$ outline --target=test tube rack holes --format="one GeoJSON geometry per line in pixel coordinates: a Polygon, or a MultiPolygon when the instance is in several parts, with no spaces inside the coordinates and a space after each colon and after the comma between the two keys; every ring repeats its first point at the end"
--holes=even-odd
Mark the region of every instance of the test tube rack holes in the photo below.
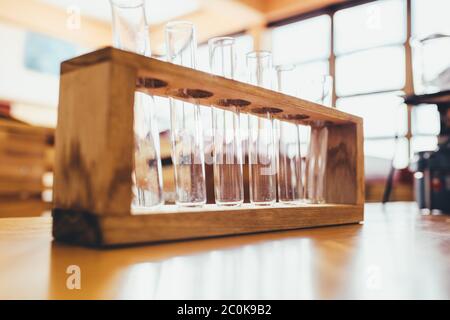
{"type": "Polygon", "coordinates": [[[101,247],[240,234],[311,227],[358,223],[363,221],[364,197],[363,123],[361,118],[300,99],[269,90],[113,48],[109,47],[63,62],[61,69],[60,93],[56,139],[56,154],[53,197],[53,236],[57,241],[88,246],[101,247]],[[210,205],[191,209],[165,205],[156,210],[150,209],[146,212],[131,212],[134,145],[132,108],[135,90],[148,93],[226,109],[232,106],[238,106],[242,112],[257,115],[271,111],[274,118],[300,123],[321,121],[328,126],[329,133],[326,170],[325,195],[327,204],[313,205],[257,207],[247,204],[237,207],[227,208],[210,205]]]}

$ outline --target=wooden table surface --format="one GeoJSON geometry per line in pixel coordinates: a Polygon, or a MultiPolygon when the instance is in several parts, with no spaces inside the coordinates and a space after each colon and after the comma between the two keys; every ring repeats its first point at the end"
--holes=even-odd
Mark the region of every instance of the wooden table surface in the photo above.
{"type": "Polygon", "coordinates": [[[0,219],[0,299],[217,299],[265,298],[272,299],[357,298],[450,299],[450,216],[440,215],[420,215],[414,203],[391,203],[384,208],[379,204],[366,205],[366,216],[364,225],[351,225],[270,233],[104,250],[98,250],[67,246],[51,242],[51,219],[47,217],[0,219]],[[65,271],[72,265],[80,266],[81,273],[81,290],[69,290],[65,284],[69,276],[65,271]]]}

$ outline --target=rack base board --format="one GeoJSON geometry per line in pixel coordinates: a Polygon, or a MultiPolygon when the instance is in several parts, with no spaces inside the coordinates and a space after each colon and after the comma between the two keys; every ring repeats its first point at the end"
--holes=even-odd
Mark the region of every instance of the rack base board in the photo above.
{"type": "Polygon", "coordinates": [[[173,206],[165,206],[162,211],[135,212],[131,215],[124,216],[100,215],[87,212],[73,210],[53,209],[53,235],[57,241],[94,247],[105,247],[201,238],[286,230],[314,227],[358,223],[363,221],[364,209],[362,205],[325,204],[321,205],[286,206],[279,205],[268,207],[258,207],[246,205],[236,208],[224,208],[210,205],[197,209],[180,209],[173,206]]]}

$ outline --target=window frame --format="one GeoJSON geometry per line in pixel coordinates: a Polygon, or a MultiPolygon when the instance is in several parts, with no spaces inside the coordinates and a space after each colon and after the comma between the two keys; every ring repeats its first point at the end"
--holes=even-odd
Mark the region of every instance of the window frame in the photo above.
{"type": "MultiPolygon", "coordinates": [[[[334,16],[337,11],[375,2],[378,0],[355,0],[342,3],[334,4],[328,6],[320,9],[272,22],[267,24],[268,29],[293,23],[325,14],[330,16],[331,22],[330,53],[329,60],[329,73],[335,80],[336,76],[336,67],[335,38],[335,21],[334,16]]],[[[405,42],[396,44],[404,47],[405,57],[405,80],[404,87],[399,89],[406,95],[410,95],[414,94],[413,77],[412,51],[409,40],[412,38],[412,0],[404,0],[406,7],[406,33],[405,42]]],[[[408,158],[410,159],[412,155],[413,138],[428,137],[432,136],[428,134],[413,134],[412,129],[413,123],[412,118],[413,110],[413,106],[407,104],[407,131],[405,135],[396,135],[390,138],[396,141],[406,138],[408,147],[408,158]]],[[[340,98],[371,94],[375,94],[389,92],[393,90],[375,92],[375,91],[362,94],[357,94],[339,97],[340,98]]],[[[333,92],[332,102],[335,106],[338,98],[336,95],[336,81],[333,81],[333,92]]],[[[385,139],[387,137],[365,137],[364,139],[368,141],[379,140],[385,139]]],[[[373,48],[361,50],[370,50],[375,48],[373,48]]],[[[384,45],[375,47],[384,47],[384,45]]]]}

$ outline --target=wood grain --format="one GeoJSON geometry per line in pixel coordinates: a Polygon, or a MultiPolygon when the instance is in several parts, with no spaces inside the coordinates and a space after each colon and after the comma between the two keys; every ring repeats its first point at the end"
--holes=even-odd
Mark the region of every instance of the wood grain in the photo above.
{"type": "MultiPolygon", "coordinates": [[[[232,80],[154,59],[109,47],[88,54],[72,59],[63,63],[61,69],[63,75],[83,67],[105,61],[111,61],[128,66],[137,70],[139,78],[157,79],[166,82],[167,86],[159,88],[140,88],[140,90],[161,96],[174,96],[181,89],[202,90],[213,93],[212,97],[201,99],[193,99],[188,97],[176,96],[179,100],[194,101],[206,106],[214,105],[220,108],[227,109],[221,106],[219,101],[229,99],[242,99],[252,103],[240,110],[244,113],[258,114],[254,109],[265,107],[269,108],[276,106],[284,111],[273,116],[282,120],[288,115],[300,114],[309,116],[309,120],[340,122],[348,123],[363,121],[360,117],[355,116],[311,102],[248,84],[232,80]]],[[[300,121],[290,120],[294,122],[300,121]]]]}
{"type": "Polygon", "coordinates": [[[38,127],[23,123],[13,119],[4,119],[0,118],[0,199],[6,198],[19,198],[24,199],[39,196],[43,192],[44,188],[42,181],[43,176],[46,171],[51,169],[53,161],[48,161],[47,154],[53,148],[52,143],[54,135],[54,130],[42,127],[38,127]]]}
{"type": "Polygon", "coordinates": [[[56,157],[54,185],[54,206],[60,208],[84,210],[98,214],[128,215],[131,201],[131,179],[133,152],[133,114],[132,110],[134,95],[134,85],[136,77],[134,70],[122,65],[114,64],[107,61],[66,74],[61,77],[60,103],[58,117],[56,148],[56,157]]]}
{"type": "Polygon", "coordinates": [[[120,216],[96,215],[80,211],[53,210],[54,224],[54,236],[56,240],[96,247],[189,239],[270,231],[296,229],[321,226],[357,223],[363,220],[363,210],[362,206],[346,205],[328,205],[314,205],[298,207],[290,206],[256,207],[252,205],[245,205],[239,208],[222,208],[215,205],[209,205],[202,208],[190,209],[180,209],[175,206],[166,206],[156,211],[142,211],[130,216],[120,216]]]}
{"type": "Polygon", "coordinates": [[[326,201],[330,203],[364,204],[364,165],[362,133],[362,124],[355,124],[353,125],[330,125],[328,128],[328,150],[325,182],[326,192],[326,201]]]}

